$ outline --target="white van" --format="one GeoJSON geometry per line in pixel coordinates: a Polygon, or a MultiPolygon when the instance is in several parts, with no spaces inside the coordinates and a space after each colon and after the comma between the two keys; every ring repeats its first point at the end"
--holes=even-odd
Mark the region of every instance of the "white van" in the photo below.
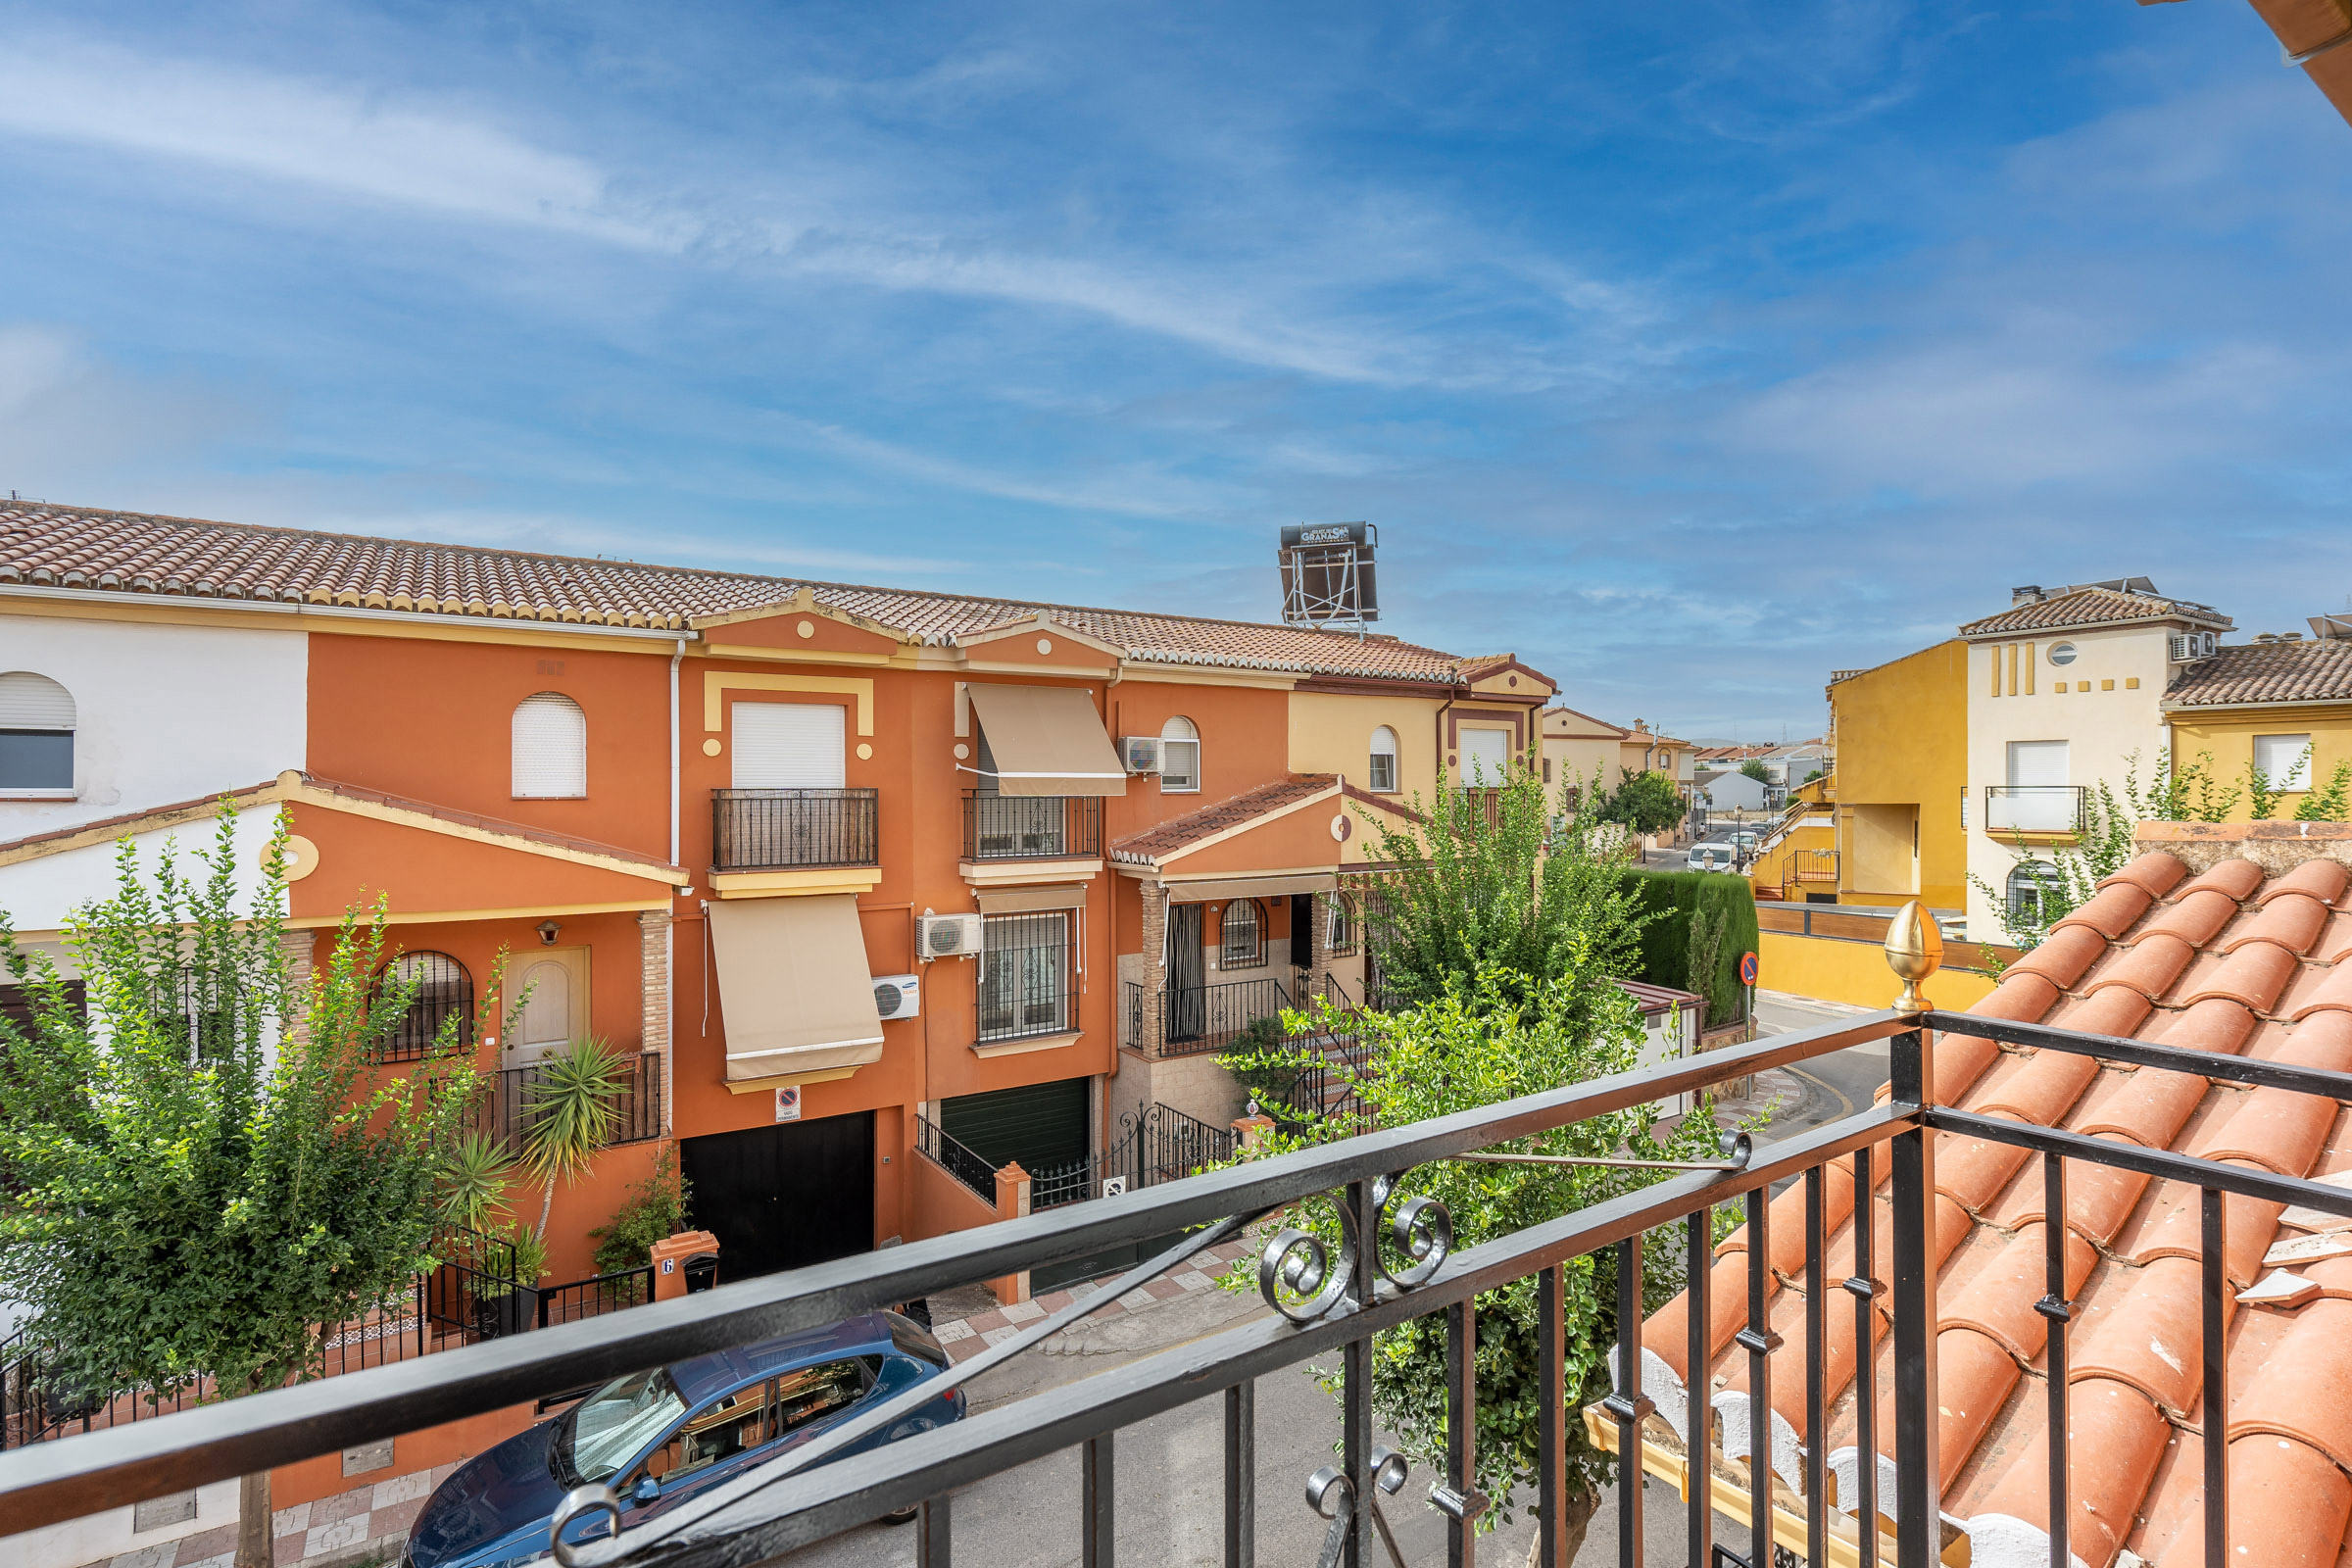
{"type": "Polygon", "coordinates": [[[1689,870],[1730,872],[1735,867],[1735,848],[1727,843],[1703,843],[1692,846],[1688,853],[1687,865],[1689,870]]]}

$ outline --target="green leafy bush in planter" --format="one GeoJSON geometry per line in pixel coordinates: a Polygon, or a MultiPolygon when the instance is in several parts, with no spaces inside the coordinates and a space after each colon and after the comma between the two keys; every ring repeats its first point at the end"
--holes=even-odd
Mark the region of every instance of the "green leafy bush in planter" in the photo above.
{"type": "Polygon", "coordinates": [[[1279,1016],[1253,1020],[1234,1037],[1230,1049],[1216,1059],[1238,1081],[1263,1113],[1283,1121],[1295,1115],[1290,1107],[1292,1096],[1307,1064],[1299,1051],[1286,1048],[1287,1034],[1279,1016]]]}
{"type": "Polygon", "coordinates": [[[597,1242],[594,1262],[598,1274],[609,1274],[648,1265],[652,1245],[686,1228],[691,1189],[679,1171],[675,1148],[663,1148],[647,1177],[632,1187],[607,1225],[589,1233],[597,1242]]]}

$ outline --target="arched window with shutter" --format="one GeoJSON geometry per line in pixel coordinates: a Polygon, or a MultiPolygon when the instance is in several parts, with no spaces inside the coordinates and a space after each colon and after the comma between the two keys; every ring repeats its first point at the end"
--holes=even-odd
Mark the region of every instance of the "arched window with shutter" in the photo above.
{"type": "Polygon", "coordinates": [[[380,1054],[387,1060],[416,1060],[434,1054],[445,1020],[458,1017],[455,1048],[463,1051],[472,1044],[473,988],[469,973],[460,961],[445,954],[430,951],[403,954],[385,968],[387,981],[415,982],[416,989],[397,1028],[380,1054]]]}
{"type": "Polygon", "coordinates": [[[584,712],[574,701],[561,693],[543,692],[527,698],[514,710],[512,734],[513,796],[518,799],[581,798],[586,796],[586,722],[584,712]]]}
{"type": "Polygon", "coordinates": [[[24,670],[0,674],[0,796],[70,795],[74,788],[74,737],[78,717],[74,698],[63,685],[44,675],[24,670]]]}
{"type": "Polygon", "coordinates": [[[1384,724],[1373,730],[1369,750],[1368,790],[1377,793],[1395,793],[1397,789],[1398,763],[1397,757],[1398,749],[1396,732],[1384,724]]]}
{"type": "Polygon", "coordinates": [[[1168,718],[1161,729],[1162,757],[1160,787],[1163,793],[1200,791],[1200,748],[1198,729],[1189,718],[1179,715],[1168,718]]]}

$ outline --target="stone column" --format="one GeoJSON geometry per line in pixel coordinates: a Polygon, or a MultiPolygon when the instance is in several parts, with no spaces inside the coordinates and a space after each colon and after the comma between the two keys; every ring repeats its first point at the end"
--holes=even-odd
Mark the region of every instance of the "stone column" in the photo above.
{"type": "Polygon", "coordinates": [[[671,1053],[671,954],[672,916],[667,910],[649,910],[639,913],[641,944],[641,1050],[661,1053],[662,1131],[667,1134],[672,1124],[674,1103],[671,1053]]]}
{"type": "Polygon", "coordinates": [[[1142,1014],[1142,1036],[1135,1045],[1147,1056],[1156,1060],[1161,1038],[1167,977],[1165,965],[1167,912],[1167,895],[1163,884],[1147,881],[1141,885],[1142,924],[1141,934],[1144,1000],[1142,1014]]]}
{"type": "Polygon", "coordinates": [[[307,1044],[309,1039],[309,1009],[315,974],[316,930],[283,930],[279,937],[287,988],[288,1012],[284,1022],[286,1039],[298,1044],[307,1044]]]}

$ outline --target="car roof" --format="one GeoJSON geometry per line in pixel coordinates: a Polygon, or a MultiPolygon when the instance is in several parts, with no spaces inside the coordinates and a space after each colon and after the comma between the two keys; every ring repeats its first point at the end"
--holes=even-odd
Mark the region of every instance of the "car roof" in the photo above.
{"type": "Polygon", "coordinates": [[[892,1354],[894,1346],[889,1322],[883,1313],[875,1312],[824,1327],[760,1341],[672,1364],[667,1369],[689,1408],[754,1378],[859,1354],[892,1354]]]}

